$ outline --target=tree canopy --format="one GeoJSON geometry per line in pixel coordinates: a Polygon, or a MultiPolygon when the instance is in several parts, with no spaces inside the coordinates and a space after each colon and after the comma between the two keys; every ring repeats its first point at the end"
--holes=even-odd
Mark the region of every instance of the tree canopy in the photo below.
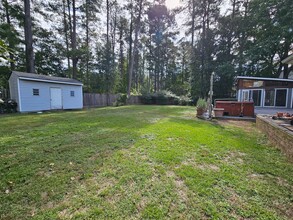
{"type": "Polygon", "coordinates": [[[82,81],[86,92],[110,93],[127,93],[140,94],[168,90],[180,96],[189,96],[193,98],[206,97],[208,93],[210,75],[215,72],[215,97],[229,97],[233,95],[232,89],[235,76],[239,75],[254,76],[277,77],[282,73],[285,79],[293,68],[281,62],[284,58],[291,54],[293,45],[293,5],[291,0],[183,0],[181,6],[171,10],[166,7],[164,0],[129,0],[125,1],[111,0],[64,0],[60,1],[54,0],[15,1],[3,0],[0,4],[0,66],[0,74],[2,79],[0,87],[7,88],[7,72],[14,70],[33,72],[43,74],[75,78],[82,81]]]}

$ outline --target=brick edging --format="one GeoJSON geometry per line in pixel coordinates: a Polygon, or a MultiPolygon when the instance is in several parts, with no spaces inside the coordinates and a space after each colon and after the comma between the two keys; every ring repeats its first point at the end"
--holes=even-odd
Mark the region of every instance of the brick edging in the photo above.
{"type": "Polygon", "coordinates": [[[287,129],[277,125],[264,118],[260,116],[256,116],[256,124],[257,128],[258,128],[266,134],[270,141],[274,145],[284,153],[289,159],[289,160],[293,162],[293,135],[287,129]]]}

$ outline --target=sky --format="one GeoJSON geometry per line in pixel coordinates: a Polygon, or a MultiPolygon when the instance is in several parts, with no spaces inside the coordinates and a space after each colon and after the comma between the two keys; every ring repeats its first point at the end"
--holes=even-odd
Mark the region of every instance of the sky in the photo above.
{"type": "Polygon", "coordinates": [[[181,5],[180,3],[180,0],[166,0],[166,6],[170,9],[175,9],[173,8],[177,7],[181,5]]]}

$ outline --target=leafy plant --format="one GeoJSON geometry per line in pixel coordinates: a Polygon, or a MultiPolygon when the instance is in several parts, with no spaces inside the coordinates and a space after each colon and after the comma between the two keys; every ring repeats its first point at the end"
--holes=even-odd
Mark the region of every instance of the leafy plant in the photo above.
{"type": "Polygon", "coordinates": [[[204,99],[200,98],[199,98],[196,105],[197,109],[206,110],[207,108],[207,103],[204,99]]]}
{"type": "Polygon", "coordinates": [[[193,101],[192,100],[189,96],[180,96],[180,97],[170,91],[166,90],[164,90],[154,93],[146,93],[142,95],[142,102],[145,104],[149,104],[168,105],[181,105],[185,106],[188,105],[192,105],[193,101]]]}
{"type": "Polygon", "coordinates": [[[191,98],[187,96],[180,96],[179,101],[179,105],[186,106],[188,105],[192,105],[192,101],[193,102],[191,98]]]}
{"type": "Polygon", "coordinates": [[[117,107],[121,106],[126,105],[127,101],[127,94],[120,93],[119,95],[118,93],[118,97],[117,99],[113,104],[113,106],[117,107]]]}
{"type": "Polygon", "coordinates": [[[5,101],[1,99],[0,100],[0,114],[3,113],[12,113],[17,111],[17,105],[16,101],[15,101],[11,99],[5,100],[5,101]]]}

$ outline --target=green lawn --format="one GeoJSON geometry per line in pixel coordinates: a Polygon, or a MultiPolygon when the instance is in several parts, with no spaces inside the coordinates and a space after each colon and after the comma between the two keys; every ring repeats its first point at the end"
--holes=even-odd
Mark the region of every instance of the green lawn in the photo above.
{"type": "Polygon", "coordinates": [[[293,219],[293,166],[280,151],[268,145],[265,136],[258,131],[253,123],[236,122],[208,122],[196,119],[194,107],[128,106],[127,107],[94,109],[85,111],[74,111],[38,114],[21,114],[0,116],[0,219],[172,219],[293,219]]]}

